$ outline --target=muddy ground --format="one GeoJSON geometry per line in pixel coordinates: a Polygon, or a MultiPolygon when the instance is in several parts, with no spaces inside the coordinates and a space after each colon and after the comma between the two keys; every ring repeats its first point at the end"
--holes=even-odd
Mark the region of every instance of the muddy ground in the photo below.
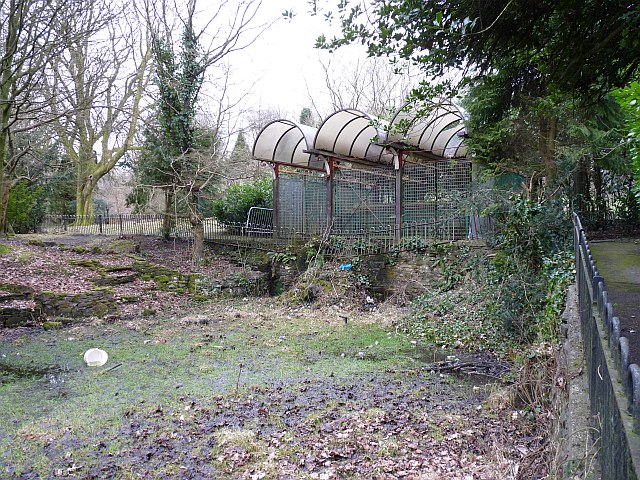
{"type": "MultiPolygon", "coordinates": [[[[406,311],[391,306],[364,313],[357,303],[301,306],[288,304],[277,297],[216,298],[197,302],[187,293],[160,291],[146,283],[129,285],[140,301],[121,304],[119,313],[103,318],[84,319],[51,331],[37,327],[0,331],[0,478],[41,478],[328,479],[491,479],[542,478],[547,472],[545,427],[550,419],[512,404],[508,383],[436,367],[463,357],[457,352],[443,352],[396,330],[393,325],[406,311]],[[110,353],[104,367],[88,368],[82,360],[83,352],[97,346],[110,353]]],[[[35,289],[81,290],[91,272],[68,262],[70,255],[88,255],[50,246],[26,245],[27,238],[15,238],[6,243],[15,249],[0,257],[0,278],[31,284],[35,289]]],[[[130,239],[136,253],[150,261],[190,272],[187,246],[146,239],[130,239]]],[[[245,269],[217,256],[202,271],[212,275],[226,275],[245,269]]],[[[122,262],[121,254],[102,246],[102,262],[122,262]]],[[[96,239],[74,238],[68,241],[77,246],[96,239]]]]}

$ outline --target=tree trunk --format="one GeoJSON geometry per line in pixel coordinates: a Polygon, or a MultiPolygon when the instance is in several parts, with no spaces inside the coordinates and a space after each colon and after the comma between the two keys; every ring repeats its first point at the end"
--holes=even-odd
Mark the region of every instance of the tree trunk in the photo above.
{"type": "Polygon", "coordinates": [[[597,221],[601,221],[605,219],[606,206],[603,194],[603,184],[602,171],[600,167],[594,164],[594,169],[593,178],[595,193],[595,208],[596,214],[595,216],[597,221]]]}
{"type": "Polygon", "coordinates": [[[577,160],[574,176],[574,186],[575,208],[579,214],[587,214],[590,210],[591,202],[589,188],[590,184],[589,177],[588,158],[582,155],[578,161],[577,160]]]}
{"type": "Polygon", "coordinates": [[[11,188],[11,183],[2,177],[0,172],[0,236],[4,236],[7,232],[7,228],[6,217],[8,206],[9,196],[11,188]]]}
{"type": "Polygon", "coordinates": [[[199,189],[197,186],[193,186],[191,191],[188,196],[189,200],[189,208],[190,212],[189,219],[192,226],[192,232],[194,244],[192,254],[192,261],[194,265],[201,263],[204,258],[204,227],[202,215],[200,214],[198,204],[198,193],[199,189]]]}
{"type": "Polygon", "coordinates": [[[165,201],[163,218],[162,235],[165,240],[168,240],[174,227],[175,223],[173,212],[173,206],[175,193],[173,187],[165,188],[165,201]]]}
{"type": "Polygon", "coordinates": [[[540,128],[539,137],[539,146],[540,154],[543,164],[546,183],[549,184],[555,177],[557,169],[555,159],[558,124],[558,118],[554,116],[550,118],[541,114],[539,124],[540,128]]]}
{"type": "Polygon", "coordinates": [[[80,171],[77,184],[76,199],[76,223],[80,225],[88,225],[92,223],[93,219],[93,194],[97,181],[92,174],[88,176],[80,175],[80,171]]]}
{"type": "Polygon", "coordinates": [[[194,265],[200,264],[204,258],[204,225],[201,218],[195,224],[192,220],[192,231],[194,244],[192,254],[192,261],[194,265]]]}

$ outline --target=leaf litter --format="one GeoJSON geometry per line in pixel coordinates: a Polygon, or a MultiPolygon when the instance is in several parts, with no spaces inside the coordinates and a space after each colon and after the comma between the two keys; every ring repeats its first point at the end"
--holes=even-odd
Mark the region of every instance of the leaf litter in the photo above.
{"type": "MultiPolygon", "coordinates": [[[[451,480],[544,478],[548,468],[545,454],[549,417],[515,409],[509,402],[496,407],[487,401],[496,384],[475,384],[418,364],[413,367],[347,374],[308,370],[281,380],[247,385],[208,396],[196,396],[186,393],[176,401],[130,404],[122,416],[115,439],[109,431],[93,435],[91,446],[82,434],[67,427],[45,438],[36,436],[50,465],[48,476],[79,478],[145,478],[330,479],[353,478],[388,480],[396,479],[451,480]]],[[[209,312],[193,305],[187,295],[152,291],[141,281],[117,287],[117,297],[136,294],[142,303],[180,316],[173,330],[205,327],[218,328],[217,322],[233,323],[238,331],[246,332],[248,349],[268,348],[251,338],[251,330],[268,328],[268,319],[309,319],[311,323],[342,315],[333,307],[299,309],[273,306],[272,302],[254,298],[234,307],[209,304],[209,312]]],[[[89,270],[68,264],[73,252],[48,249],[44,255],[38,246],[29,248],[27,261],[23,250],[1,257],[0,282],[18,279],[34,288],[78,291],[88,287],[89,270]]],[[[153,242],[154,262],[191,272],[186,247],[178,255],[174,246],[164,253],[160,243],[153,242]]],[[[145,329],[144,324],[162,321],[140,317],[139,309],[122,310],[128,304],[122,303],[120,317],[110,320],[125,322],[132,330],[145,329]]],[[[5,464],[5,474],[21,472],[17,478],[40,478],[41,469],[25,460],[25,465],[5,464]]],[[[33,333],[35,329],[17,329],[12,333],[0,332],[0,342],[13,342],[33,333]]],[[[231,271],[236,267],[220,258],[207,269],[231,271]]],[[[372,322],[389,322],[387,313],[361,314],[372,322]]],[[[24,436],[21,441],[35,441],[24,436]]]]}

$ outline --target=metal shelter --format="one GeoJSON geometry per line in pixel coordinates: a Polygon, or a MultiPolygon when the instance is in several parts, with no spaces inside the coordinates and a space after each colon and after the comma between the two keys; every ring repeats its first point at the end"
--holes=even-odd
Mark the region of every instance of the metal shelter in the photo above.
{"type": "Polygon", "coordinates": [[[464,118],[460,109],[450,102],[440,102],[418,109],[406,105],[396,113],[389,124],[356,109],[339,110],[328,116],[317,129],[285,120],[276,120],[266,125],[256,138],[253,150],[254,159],[272,164],[274,176],[274,232],[285,231],[303,236],[327,233],[348,238],[366,236],[392,239],[396,243],[411,237],[452,240],[475,237],[477,228],[472,218],[466,214],[463,205],[470,193],[472,181],[472,166],[466,155],[464,118]]]}

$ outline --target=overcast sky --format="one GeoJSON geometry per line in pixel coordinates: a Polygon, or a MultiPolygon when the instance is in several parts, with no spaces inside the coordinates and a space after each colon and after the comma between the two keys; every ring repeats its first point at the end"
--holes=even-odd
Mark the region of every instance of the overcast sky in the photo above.
{"type": "MultiPolygon", "coordinates": [[[[286,10],[292,9],[296,15],[292,20],[283,19],[278,21],[253,44],[244,51],[234,53],[230,59],[233,68],[232,75],[237,82],[241,91],[248,89],[252,90],[247,107],[253,109],[278,109],[289,113],[291,119],[297,120],[302,108],[310,105],[307,84],[315,97],[320,96],[324,79],[318,56],[328,57],[328,52],[318,51],[314,46],[316,38],[323,33],[329,36],[332,28],[321,16],[312,16],[307,13],[308,6],[306,0],[264,0],[261,12],[265,18],[278,18],[286,10]]],[[[348,50],[338,54],[342,57],[351,54],[348,50]]]]}

